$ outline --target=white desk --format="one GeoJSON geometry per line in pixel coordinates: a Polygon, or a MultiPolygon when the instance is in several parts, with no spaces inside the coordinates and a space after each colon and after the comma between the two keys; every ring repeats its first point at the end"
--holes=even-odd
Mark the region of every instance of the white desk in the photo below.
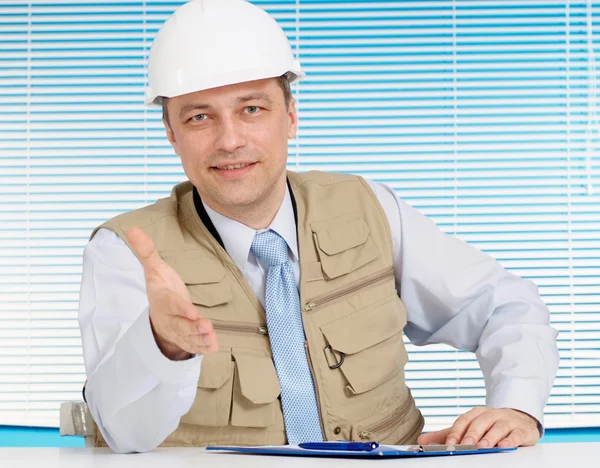
{"type": "Polygon", "coordinates": [[[26,468],[33,466],[48,468],[119,468],[124,467],[161,468],[266,468],[274,467],[297,468],[338,468],[343,467],[380,468],[384,467],[421,468],[443,467],[478,468],[595,468],[599,466],[600,443],[565,443],[563,444],[540,444],[534,447],[520,448],[517,452],[467,456],[453,456],[437,458],[374,460],[359,460],[316,458],[282,457],[211,453],[199,448],[180,448],[160,449],[144,454],[116,455],[108,449],[62,448],[0,448],[0,468],[26,468]]]}

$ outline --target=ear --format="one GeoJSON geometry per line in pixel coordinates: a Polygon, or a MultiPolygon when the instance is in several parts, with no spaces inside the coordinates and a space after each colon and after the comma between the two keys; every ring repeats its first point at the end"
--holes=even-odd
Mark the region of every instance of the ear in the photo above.
{"type": "Polygon", "coordinates": [[[295,106],[295,99],[291,98],[288,111],[289,124],[288,131],[288,139],[291,139],[295,137],[297,132],[298,120],[297,112],[295,106]]]}

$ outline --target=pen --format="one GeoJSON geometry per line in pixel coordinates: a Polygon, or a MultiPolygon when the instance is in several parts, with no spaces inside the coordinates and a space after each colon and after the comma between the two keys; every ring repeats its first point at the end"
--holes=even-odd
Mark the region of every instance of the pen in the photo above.
{"type": "Polygon", "coordinates": [[[297,444],[300,448],[312,450],[329,450],[352,451],[372,451],[378,448],[379,444],[375,442],[341,442],[334,441],[330,442],[310,442],[297,444]]]}

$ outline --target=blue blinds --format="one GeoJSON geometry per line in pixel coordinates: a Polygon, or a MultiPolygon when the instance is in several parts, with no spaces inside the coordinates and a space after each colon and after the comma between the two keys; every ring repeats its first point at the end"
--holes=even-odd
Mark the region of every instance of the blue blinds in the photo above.
{"type": "MultiPolygon", "coordinates": [[[[284,28],[309,77],[294,88],[301,120],[298,138],[290,142],[289,169],[316,169],[357,173],[392,186],[400,196],[434,220],[444,231],[455,234],[497,258],[507,269],[536,282],[552,313],[552,323],[560,332],[561,367],[547,410],[547,427],[597,425],[600,407],[600,218],[596,65],[599,1],[366,1],[254,1],[274,15],[284,28]]],[[[144,108],[145,58],[158,27],[182,1],[7,1],[0,3],[0,355],[0,424],[57,426],[59,402],[79,398],[84,375],[76,317],[82,250],[92,229],[106,219],[163,197],[185,176],[164,135],[158,111],[144,108]]],[[[474,356],[442,346],[409,347],[408,381],[431,429],[444,426],[472,406],[485,404],[483,381],[474,356]]]]}

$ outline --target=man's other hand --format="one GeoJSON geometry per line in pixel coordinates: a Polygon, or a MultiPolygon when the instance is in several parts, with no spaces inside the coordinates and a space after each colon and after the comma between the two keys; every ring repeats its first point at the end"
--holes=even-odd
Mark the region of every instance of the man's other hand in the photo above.
{"type": "Polygon", "coordinates": [[[540,437],[537,420],[531,416],[518,410],[503,408],[499,409],[493,408],[476,407],[459,417],[455,422],[452,427],[439,431],[422,434],[418,439],[419,445],[438,444],[466,444],[471,445],[476,444],[478,448],[490,448],[496,446],[503,448],[509,448],[521,446],[534,446],[540,437]]]}

